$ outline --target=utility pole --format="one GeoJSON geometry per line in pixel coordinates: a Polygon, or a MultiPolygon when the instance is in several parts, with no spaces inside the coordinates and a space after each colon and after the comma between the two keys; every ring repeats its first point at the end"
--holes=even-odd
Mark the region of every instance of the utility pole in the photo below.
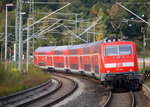
{"type": "MultiPolygon", "coordinates": [[[[29,63],[29,59],[30,47],[29,49],[30,43],[30,39],[29,41],[30,33],[30,28],[27,28],[27,47],[26,60],[26,73],[28,74],[29,63]]],[[[33,21],[33,18],[28,18],[27,22],[28,20],[27,25],[28,26],[29,26],[31,22],[32,19],[33,21]]]]}
{"type": "Polygon", "coordinates": [[[22,36],[22,15],[26,14],[24,13],[26,12],[21,12],[20,15],[20,24],[19,29],[20,27],[19,32],[20,32],[19,35],[19,58],[18,65],[18,69],[21,73],[22,67],[22,61],[23,49],[22,36]]]}
{"type": "MultiPolygon", "coordinates": [[[[141,31],[143,34],[143,69],[145,74],[145,68],[146,68],[145,64],[145,60],[146,54],[145,55],[146,51],[146,48],[145,50],[146,46],[146,37],[147,27],[147,23],[143,22],[141,24],[141,31]]],[[[143,20],[148,21],[148,19],[146,15],[142,14],[142,19],[145,19],[143,20]]]]}
{"type": "MultiPolygon", "coordinates": [[[[15,49],[15,52],[14,53],[16,54],[14,55],[14,62],[16,62],[17,63],[19,58],[19,53],[18,52],[19,52],[19,35],[21,35],[22,36],[20,31],[22,31],[20,29],[22,29],[22,26],[20,26],[20,23],[22,23],[20,22],[21,20],[20,20],[20,14],[22,12],[22,0],[17,0],[17,5],[16,5],[16,22],[15,22],[15,27],[17,27],[15,28],[15,45],[14,45],[15,47],[14,48],[15,49]],[[21,27],[21,28],[20,28],[21,27]]],[[[18,65],[18,64],[17,65],[18,65]]]]}
{"type": "MultiPolygon", "coordinates": [[[[32,18],[28,20],[30,20],[29,22],[30,24],[34,23],[34,13],[33,15],[34,11],[34,0],[30,0],[30,4],[29,13],[29,18],[32,18]],[[31,20],[31,19],[32,19],[33,20],[31,20]]],[[[30,36],[34,35],[34,26],[33,26],[31,28],[30,26],[29,34],[30,32],[30,36]]],[[[31,46],[32,50],[33,54],[34,52],[34,47],[35,49],[34,44],[34,37],[33,37],[31,46]]],[[[29,50],[30,51],[30,47],[29,50]]],[[[30,52],[28,53],[30,54],[30,52]]]]}
{"type": "MultiPolygon", "coordinates": [[[[13,56],[15,56],[15,62],[18,62],[18,69],[21,73],[22,65],[22,58],[23,50],[22,52],[23,47],[22,38],[22,14],[23,16],[24,12],[22,12],[22,3],[26,3],[25,2],[21,0],[17,0],[16,16],[16,22],[15,37],[15,44],[17,44],[13,46],[15,46],[14,50],[15,48],[15,52],[13,53],[17,54],[13,56]],[[19,55],[18,53],[19,51],[19,55]]],[[[70,3],[67,3],[66,5],[62,7],[51,13],[50,13],[44,17],[37,21],[33,23],[26,27],[28,29],[29,29],[35,25],[36,24],[42,21],[43,20],[48,18],[49,16],[54,14],[64,8],[70,5],[70,3]]],[[[31,13],[33,13],[32,9],[33,10],[33,8],[29,8],[32,10],[29,11],[32,11],[31,13]]],[[[33,0],[31,0],[31,1],[33,5],[33,0]]],[[[32,38],[34,37],[33,35],[32,38]]]]}
{"type": "Polygon", "coordinates": [[[8,8],[9,6],[13,6],[13,4],[6,4],[6,15],[5,19],[6,17],[5,26],[5,70],[7,70],[7,51],[8,45],[7,47],[8,43],[8,39],[7,41],[8,37],[7,39],[8,35],[8,8]]]}
{"type": "Polygon", "coordinates": [[[144,30],[143,35],[143,68],[145,74],[145,48],[146,46],[145,35],[146,32],[144,30]]]}

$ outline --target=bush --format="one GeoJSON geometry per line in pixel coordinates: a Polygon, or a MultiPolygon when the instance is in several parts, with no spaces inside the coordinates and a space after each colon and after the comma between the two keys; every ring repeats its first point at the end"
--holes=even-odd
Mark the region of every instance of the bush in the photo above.
{"type": "MultiPolygon", "coordinates": [[[[142,68],[139,70],[141,74],[144,74],[144,69],[142,68]]],[[[145,71],[150,71],[150,66],[149,66],[145,68],[145,71]]]]}
{"type": "MultiPolygon", "coordinates": [[[[9,70],[7,71],[4,70],[4,66],[0,64],[0,96],[3,96],[8,95],[12,93],[16,93],[14,92],[25,90],[25,89],[33,87],[49,80],[50,79],[50,75],[45,74],[47,73],[42,72],[40,68],[37,67],[32,64],[33,65],[29,65],[29,70],[27,75],[25,75],[17,70],[17,69],[13,67],[15,66],[9,65],[9,70]]],[[[23,66],[23,69],[25,69],[25,66],[23,66]]]]}

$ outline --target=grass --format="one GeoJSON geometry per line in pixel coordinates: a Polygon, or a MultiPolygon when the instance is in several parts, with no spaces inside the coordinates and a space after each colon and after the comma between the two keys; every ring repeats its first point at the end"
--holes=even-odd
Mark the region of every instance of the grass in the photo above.
{"type": "MultiPolygon", "coordinates": [[[[5,71],[4,66],[1,62],[0,64],[0,96],[4,96],[20,91],[36,86],[40,84],[49,80],[50,79],[50,75],[48,75],[45,73],[41,71],[41,69],[33,65],[29,65],[29,70],[27,75],[23,75],[25,74],[19,72],[16,68],[13,67],[15,66],[10,64],[9,67],[8,71],[5,71]]],[[[23,68],[24,70],[24,67],[23,68]]]]}
{"type": "MultiPolygon", "coordinates": [[[[139,73],[144,74],[144,69],[142,68],[138,70],[141,72],[139,73]]],[[[149,66],[145,68],[145,71],[150,71],[150,66],[149,66]]]]}
{"type": "MultiPolygon", "coordinates": [[[[148,80],[143,83],[146,84],[150,89],[150,80],[148,80]]],[[[150,66],[149,66],[145,68],[145,71],[150,71],[150,66]]],[[[144,74],[144,70],[142,69],[140,69],[140,73],[143,74],[144,74]]]]}

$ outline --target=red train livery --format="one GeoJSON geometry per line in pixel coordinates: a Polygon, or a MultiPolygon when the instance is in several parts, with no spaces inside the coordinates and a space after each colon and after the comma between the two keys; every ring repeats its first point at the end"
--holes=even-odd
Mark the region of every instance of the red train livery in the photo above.
{"type": "Polygon", "coordinates": [[[110,88],[114,88],[114,86],[123,85],[127,86],[129,88],[137,89],[139,86],[139,75],[137,61],[136,51],[136,47],[134,43],[130,41],[123,40],[115,38],[106,38],[103,40],[91,43],[76,45],[60,46],[44,47],[40,47],[34,51],[34,64],[46,69],[52,70],[61,70],[66,71],[77,72],[83,74],[91,75],[96,77],[101,80],[102,84],[109,87],[110,88]]]}

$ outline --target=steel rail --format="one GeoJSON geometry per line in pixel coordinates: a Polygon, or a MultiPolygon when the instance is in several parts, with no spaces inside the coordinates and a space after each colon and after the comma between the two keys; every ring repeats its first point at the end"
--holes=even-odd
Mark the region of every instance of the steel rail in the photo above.
{"type": "Polygon", "coordinates": [[[50,103],[44,106],[45,107],[49,107],[61,101],[73,93],[78,87],[78,86],[77,82],[67,77],[58,75],[54,75],[56,76],[60,76],[59,77],[65,78],[73,82],[74,86],[75,87],[71,87],[73,88],[67,93],[61,97],[50,103]]]}
{"type": "Polygon", "coordinates": [[[132,101],[131,107],[135,107],[136,105],[136,103],[134,94],[130,89],[130,93],[132,101]]]}
{"type": "MultiPolygon", "coordinates": [[[[113,99],[113,93],[110,91],[109,95],[105,103],[104,103],[102,107],[109,107],[113,99]]],[[[131,101],[131,107],[135,107],[136,105],[135,97],[133,92],[130,90],[129,95],[130,93],[132,103],[131,101]]]]}
{"type": "Polygon", "coordinates": [[[16,107],[23,107],[31,105],[41,100],[45,99],[50,96],[55,94],[58,90],[61,90],[62,85],[63,87],[63,82],[55,77],[53,77],[54,76],[55,76],[67,79],[68,80],[73,82],[73,86],[70,91],[69,91],[64,95],[55,99],[54,100],[54,101],[48,103],[42,106],[47,107],[48,107],[53,105],[61,101],[70,95],[76,90],[78,86],[77,82],[71,79],[64,76],[57,75],[53,75],[52,73],[52,77],[54,79],[59,82],[59,85],[54,89],[50,92],[49,93],[37,98],[27,102],[17,105],[16,107]]]}
{"type": "Polygon", "coordinates": [[[58,81],[58,86],[54,89],[48,93],[44,95],[30,101],[17,105],[16,107],[24,107],[29,105],[42,99],[46,97],[51,95],[57,91],[62,87],[62,82],[57,79],[53,77],[51,78],[56,79],[54,80],[58,81]]]}
{"type": "Polygon", "coordinates": [[[51,85],[52,80],[50,80],[46,82],[33,88],[32,88],[22,91],[9,95],[8,96],[0,97],[0,106],[5,106],[9,104],[11,104],[20,100],[29,96],[34,95],[34,94],[39,92],[45,89],[51,85]]]}
{"type": "Polygon", "coordinates": [[[109,95],[106,101],[103,105],[103,107],[109,107],[110,104],[112,100],[113,96],[112,97],[112,92],[110,90],[109,95]]]}
{"type": "Polygon", "coordinates": [[[89,80],[95,82],[99,82],[100,84],[100,80],[97,79],[92,77],[93,76],[89,76],[82,74],[83,75],[72,73],[68,73],[62,72],[56,71],[58,72],[51,72],[51,74],[55,74],[53,73],[58,74],[62,74],[66,76],[70,76],[79,78],[89,80]]]}

